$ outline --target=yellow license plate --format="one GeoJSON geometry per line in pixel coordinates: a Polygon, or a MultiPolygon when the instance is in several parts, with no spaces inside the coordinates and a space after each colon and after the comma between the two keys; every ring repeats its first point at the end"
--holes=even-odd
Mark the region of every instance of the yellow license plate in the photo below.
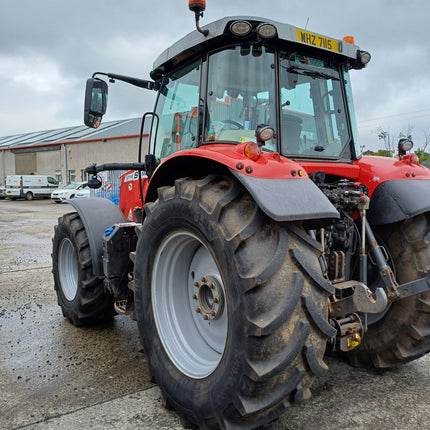
{"type": "Polygon", "coordinates": [[[296,29],[297,40],[303,43],[321,48],[327,49],[333,51],[339,52],[339,48],[337,40],[309,32],[300,29],[296,29]]]}

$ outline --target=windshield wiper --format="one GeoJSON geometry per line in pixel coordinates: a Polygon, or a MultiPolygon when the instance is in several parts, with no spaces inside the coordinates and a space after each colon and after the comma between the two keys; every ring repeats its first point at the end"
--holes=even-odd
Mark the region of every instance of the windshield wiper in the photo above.
{"type": "Polygon", "coordinates": [[[314,68],[310,69],[304,67],[294,66],[288,66],[290,67],[286,68],[287,72],[300,74],[314,78],[322,78],[327,79],[340,80],[337,73],[333,71],[333,73],[327,72],[329,71],[315,70],[314,68]]]}

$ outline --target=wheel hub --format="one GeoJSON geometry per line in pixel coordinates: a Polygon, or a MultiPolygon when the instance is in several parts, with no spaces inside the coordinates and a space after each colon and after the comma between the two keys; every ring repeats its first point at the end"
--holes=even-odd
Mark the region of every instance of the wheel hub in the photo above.
{"type": "Polygon", "coordinates": [[[200,314],[204,320],[211,320],[219,318],[222,313],[224,306],[224,294],[221,286],[217,279],[211,276],[203,276],[200,280],[195,282],[194,285],[197,289],[192,298],[195,300],[197,305],[196,312],[200,314]]]}

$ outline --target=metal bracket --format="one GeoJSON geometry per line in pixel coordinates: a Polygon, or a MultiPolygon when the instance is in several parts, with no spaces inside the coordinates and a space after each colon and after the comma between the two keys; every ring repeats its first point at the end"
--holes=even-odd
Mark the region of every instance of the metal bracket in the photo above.
{"type": "Polygon", "coordinates": [[[383,312],[387,305],[388,301],[392,302],[426,292],[430,291],[430,271],[425,277],[420,279],[397,286],[396,290],[398,294],[394,297],[388,297],[383,288],[377,288],[374,294],[366,285],[358,281],[349,281],[335,284],[335,288],[342,290],[352,288],[354,291],[352,295],[335,301],[330,304],[330,318],[341,318],[353,313],[379,313],[383,312]]]}
{"type": "Polygon", "coordinates": [[[387,305],[388,301],[387,296],[382,288],[378,288],[374,294],[364,283],[357,281],[349,281],[337,284],[334,287],[342,290],[352,288],[354,291],[352,295],[331,303],[331,307],[330,318],[341,318],[354,313],[369,313],[374,314],[383,312],[387,305]]]}

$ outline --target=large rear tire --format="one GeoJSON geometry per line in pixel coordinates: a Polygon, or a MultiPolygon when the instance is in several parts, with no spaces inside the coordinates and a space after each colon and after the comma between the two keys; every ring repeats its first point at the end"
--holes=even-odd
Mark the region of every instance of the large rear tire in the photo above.
{"type": "Polygon", "coordinates": [[[297,225],[286,226],[276,223],[266,217],[241,185],[229,178],[210,175],[202,180],[186,179],[177,180],[175,186],[160,188],[157,202],[146,205],[146,216],[138,242],[135,263],[135,282],[136,310],[139,330],[152,375],[164,394],[167,404],[177,410],[188,427],[198,426],[203,429],[253,429],[272,422],[285,410],[289,403],[309,397],[312,379],[326,369],[323,360],[327,339],[336,333],[327,322],[327,297],[332,287],[323,281],[318,260],[319,246],[297,225]]]}
{"type": "Polygon", "coordinates": [[[55,228],[55,234],[53,240],[53,253],[52,251],[54,284],[58,301],[64,317],[68,318],[73,324],[79,326],[104,322],[112,319],[115,314],[113,303],[113,297],[104,291],[103,281],[94,276],[91,256],[87,234],[81,219],[78,213],[74,212],[66,214],[58,219],[58,224],[55,228]]]}
{"type": "MultiPolygon", "coordinates": [[[[361,345],[347,354],[352,365],[359,366],[373,366],[379,368],[387,368],[419,358],[430,351],[430,291],[391,304],[385,314],[370,325],[361,345]]],[[[378,233],[389,252],[398,282],[402,284],[424,277],[430,269],[430,227],[428,215],[420,215],[411,219],[385,227],[378,233]]]]}

